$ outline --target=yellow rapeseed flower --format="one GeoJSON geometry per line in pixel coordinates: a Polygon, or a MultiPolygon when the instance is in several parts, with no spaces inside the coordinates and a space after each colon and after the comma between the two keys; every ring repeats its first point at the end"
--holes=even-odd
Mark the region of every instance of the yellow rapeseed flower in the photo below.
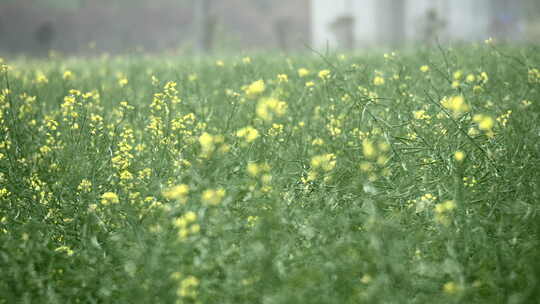
{"type": "Polygon", "coordinates": [[[459,151],[459,150],[455,152],[454,155],[455,160],[459,161],[459,162],[463,161],[466,155],[465,154],[463,151],[459,151]]]}
{"type": "Polygon", "coordinates": [[[375,158],[377,156],[377,152],[375,147],[373,143],[368,139],[364,139],[362,143],[362,148],[363,154],[366,158],[371,159],[375,158]]]}
{"type": "Polygon", "coordinates": [[[318,76],[320,78],[324,80],[326,80],[330,78],[331,72],[330,70],[326,69],[319,71],[318,76]]]}
{"type": "Polygon", "coordinates": [[[488,82],[489,80],[488,74],[486,72],[482,72],[480,75],[480,80],[481,78],[482,83],[484,83],[484,84],[488,82]]]}
{"type": "Polygon", "coordinates": [[[118,85],[121,87],[125,87],[128,83],[129,82],[127,78],[123,77],[123,78],[118,79],[118,85]]]}
{"type": "Polygon", "coordinates": [[[10,196],[11,194],[8,189],[4,188],[0,189],[0,198],[4,198],[10,196]]]}
{"type": "Polygon", "coordinates": [[[214,137],[205,131],[201,136],[199,136],[198,140],[201,146],[202,151],[201,154],[202,157],[210,157],[215,148],[214,137]]]}
{"type": "Polygon", "coordinates": [[[254,98],[264,92],[266,88],[264,81],[264,80],[261,79],[254,82],[253,82],[244,88],[244,91],[248,98],[254,98]]]}
{"type": "Polygon", "coordinates": [[[185,219],[187,223],[191,223],[196,221],[197,220],[197,216],[195,212],[191,211],[188,211],[184,216],[185,219]]]}
{"type": "Polygon", "coordinates": [[[63,79],[66,80],[70,80],[74,78],[74,75],[72,71],[68,70],[64,71],[63,75],[63,79]]]}
{"type": "Polygon", "coordinates": [[[488,131],[492,129],[494,125],[494,119],[491,117],[486,115],[478,114],[473,117],[473,121],[477,122],[478,123],[478,127],[479,129],[484,131],[488,131]]]}
{"type": "Polygon", "coordinates": [[[39,84],[47,84],[49,81],[45,74],[41,71],[37,71],[36,74],[35,82],[39,84]]]}
{"type": "Polygon", "coordinates": [[[188,81],[192,82],[196,82],[194,81],[198,80],[198,75],[196,73],[192,73],[188,75],[188,81]]]}
{"type": "Polygon", "coordinates": [[[167,189],[162,193],[165,198],[171,200],[177,200],[181,202],[182,203],[186,203],[187,201],[187,196],[189,192],[189,186],[184,184],[181,184],[167,189]]]}
{"type": "Polygon", "coordinates": [[[380,86],[385,84],[385,79],[383,77],[379,76],[375,76],[373,80],[373,84],[376,86],[380,86]]]}
{"type": "Polygon", "coordinates": [[[236,132],[236,136],[239,137],[244,138],[247,143],[250,143],[257,139],[259,137],[259,133],[256,129],[251,126],[247,126],[241,129],[240,129],[236,132]]]}
{"type": "Polygon", "coordinates": [[[304,77],[309,75],[310,73],[310,71],[308,69],[304,68],[300,68],[299,70],[298,68],[298,73],[299,77],[304,77]]]}
{"type": "Polygon", "coordinates": [[[259,174],[260,170],[259,165],[255,163],[249,163],[247,166],[246,171],[247,169],[248,174],[254,177],[255,177],[259,174]]]}
{"type": "Polygon", "coordinates": [[[445,293],[450,295],[455,294],[459,291],[459,286],[454,282],[448,282],[443,285],[443,290],[445,293]]]}
{"type": "Polygon", "coordinates": [[[112,204],[116,204],[120,202],[119,201],[118,195],[112,192],[105,192],[101,197],[101,203],[104,205],[112,204]]]}
{"type": "Polygon", "coordinates": [[[221,202],[224,197],[226,193],[224,189],[223,188],[220,188],[216,189],[208,189],[203,192],[201,198],[202,202],[209,205],[217,205],[221,202]]]}
{"type": "Polygon", "coordinates": [[[266,121],[271,121],[275,115],[277,116],[281,116],[285,114],[287,109],[287,103],[279,100],[275,98],[269,97],[271,98],[262,98],[259,102],[257,106],[256,111],[257,115],[262,119],[266,121]]]}
{"type": "Polygon", "coordinates": [[[120,179],[123,180],[129,180],[133,179],[133,177],[132,173],[131,173],[127,170],[123,170],[120,174],[120,179]]]}
{"type": "Polygon", "coordinates": [[[61,246],[55,249],[56,252],[63,252],[67,254],[68,256],[72,256],[74,253],[74,252],[70,247],[66,246],[61,246]]]}
{"type": "Polygon", "coordinates": [[[372,281],[372,277],[368,274],[365,274],[361,277],[360,282],[364,284],[368,284],[372,281]]]}
{"type": "Polygon", "coordinates": [[[314,170],[319,168],[327,172],[333,170],[336,165],[336,158],[335,154],[331,153],[327,154],[326,154],[314,156],[311,160],[311,166],[314,170]]]}
{"type": "Polygon", "coordinates": [[[286,74],[278,74],[277,76],[278,82],[283,83],[289,82],[288,81],[288,75],[286,74]]]}
{"type": "Polygon", "coordinates": [[[441,102],[442,106],[447,109],[451,111],[452,111],[455,116],[469,111],[470,110],[470,106],[466,103],[464,98],[462,97],[464,96],[457,95],[459,96],[445,97],[441,102]]]}
{"type": "Polygon", "coordinates": [[[428,119],[432,118],[428,115],[427,115],[425,110],[416,110],[418,111],[413,111],[413,114],[414,118],[418,120],[428,119]]]}
{"type": "Polygon", "coordinates": [[[324,145],[324,140],[320,138],[317,138],[312,141],[312,145],[316,146],[320,146],[324,145]]]}
{"type": "Polygon", "coordinates": [[[177,291],[177,295],[180,297],[185,298],[196,298],[198,294],[197,290],[198,284],[199,286],[199,281],[196,277],[192,276],[188,276],[188,277],[180,282],[180,285],[177,291]]]}

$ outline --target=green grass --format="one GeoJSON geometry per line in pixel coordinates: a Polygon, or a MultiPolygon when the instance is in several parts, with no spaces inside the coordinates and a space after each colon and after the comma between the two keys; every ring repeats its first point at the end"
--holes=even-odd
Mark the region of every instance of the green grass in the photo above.
{"type": "Polygon", "coordinates": [[[540,296],[539,226],[540,178],[540,54],[536,47],[496,47],[486,45],[444,49],[419,49],[386,56],[376,53],[341,56],[253,56],[250,63],[241,57],[222,58],[223,67],[208,57],[194,63],[187,58],[131,56],[114,58],[11,61],[1,74],[0,117],[0,303],[535,303],[540,296]],[[259,137],[245,138],[238,131],[251,125],[259,137]],[[248,86],[259,79],[264,81],[264,92],[248,86]],[[310,75],[299,77],[299,68],[309,69],[310,75]],[[184,194],[177,185],[186,185],[190,192],[184,194]],[[321,70],[329,70],[327,77],[318,77],[321,70]]]}

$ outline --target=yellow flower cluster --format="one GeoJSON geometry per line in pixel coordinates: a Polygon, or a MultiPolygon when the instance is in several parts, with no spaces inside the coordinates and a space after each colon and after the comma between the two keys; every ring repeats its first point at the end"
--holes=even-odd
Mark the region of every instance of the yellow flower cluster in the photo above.
{"type": "Polygon", "coordinates": [[[313,169],[320,169],[323,171],[327,172],[333,170],[336,165],[336,158],[335,154],[331,153],[327,154],[319,155],[313,157],[310,164],[313,169]]]}
{"type": "Polygon", "coordinates": [[[506,127],[507,124],[510,117],[512,113],[512,110],[508,110],[507,112],[501,115],[496,119],[502,127],[506,127]]]}
{"type": "Polygon", "coordinates": [[[441,105],[452,112],[453,116],[458,116],[469,111],[470,110],[470,106],[466,103],[464,97],[459,95],[459,96],[446,97],[445,96],[441,102],[441,105]]]}
{"type": "Polygon", "coordinates": [[[205,158],[209,158],[211,156],[215,149],[215,137],[206,132],[205,132],[201,135],[200,135],[198,140],[201,146],[201,157],[205,158]]]}
{"type": "Polygon", "coordinates": [[[112,192],[105,192],[101,197],[101,203],[102,205],[117,204],[119,203],[119,199],[116,193],[112,192]]]}
{"type": "Polygon", "coordinates": [[[111,160],[113,167],[119,171],[127,170],[131,163],[134,158],[133,152],[134,134],[133,129],[125,128],[120,135],[121,140],[118,144],[118,149],[114,152],[114,156],[111,160]]]}
{"type": "Polygon", "coordinates": [[[177,104],[181,102],[181,100],[178,95],[179,93],[176,87],[177,87],[177,83],[172,81],[168,81],[165,85],[163,91],[164,94],[167,99],[173,104],[177,104]]]}
{"type": "Polygon", "coordinates": [[[327,80],[329,79],[331,75],[331,71],[327,69],[326,69],[319,71],[318,76],[320,78],[323,80],[327,80]]]}
{"type": "Polygon", "coordinates": [[[176,200],[183,204],[187,203],[187,197],[189,193],[189,186],[185,184],[180,184],[167,189],[162,193],[165,198],[171,200],[176,200]]]}
{"type": "Polygon", "coordinates": [[[462,151],[459,150],[454,153],[454,158],[456,161],[461,162],[465,159],[466,155],[463,151],[462,151]]]}
{"type": "Polygon", "coordinates": [[[178,229],[178,236],[179,240],[183,241],[187,239],[191,235],[196,234],[200,232],[200,224],[195,223],[197,219],[197,215],[192,211],[188,211],[183,215],[173,221],[173,225],[178,229]]]}
{"type": "Polygon", "coordinates": [[[272,121],[275,116],[282,116],[286,113],[287,107],[287,103],[272,97],[268,98],[264,98],[260,99],[256,109],[257,116],[266,121],[272,121]]]}
{"type": "Polygon", "coordinates": [[[538,69],[534,68],[528,70],[528,79],[529,83],[534,83],[539,84],[540,82],[540,70],[538,69]]]}
{"type": "Polygon", "coordinates": [[[489,137],[493,137],[494,135],[493,129],[495,122],[495,121],[491,116],[482,114],[477,114],[473,116],[473,121],[477,123],[480,130],[484,131],[487,136],[489,137]]]}
{"type": "Polygon", "coordinates": [[[188,277],[181,281],[177,293],[178,296],[184,298],[189,298],[194,299],[197,297],[198,293],[197,289],[199,285],[199,281],[196,277],[192,276],[188,276],[188,277]]]}
{"type": "Polygon", "coordinates": [[[467,187],[473,188],[478,182],[475,177],[463,177],[462,180],[463,180],[463,184],[467,187]]]}
{"type": "MultiPolygon", "coordinates": [[[[376,143],[365,137],[362,142],[362,151],[363,155],[366,160],[360,163],[360,170],[364,172],[368,173],[368,178],[370,181],[374,181],[378,178],[375,171],[379,167],[383,167],[387,162],[389,158],[388,153],[390,150],[390,145],[384,141],[380,141],[376,143]]],[[[386,176],[390,174],[390,169],[385,167],[382,171],[382,175],[386,176]]]]}
{"type": "Polygon", "coordinates": [[[431,118],[431,116],[427,114],[425,110],[416,110],[418,111],[413,111],[413,115],[415,119],[420,120],[425,120],[429,121],[431,118]]]}
{"type": "Polygon", "coordinates": [[[460,290],[461,289],[459,285],[452,281],[448,282],[443,285],[443,292],[447,294],[452,295],[458,293],[460,290]]]}
{"type": "Polygon", "coordinates": [[[243,88],[243,89],[245,93],[248,98],[254,98],[258,96],[265,91],[266,87],[264,80],[261,79],[254,82],[244,87],[243,88]]]}
{"type": "Polygon", "coordinates": [[[435,220],[439,223],[444,225],[448,225],[450,220],[449,215],[456,207],[456,203],[452,200],[448,200],[444,202],[437,204],[434,209],[435,211],[435,220]]]}
{"type": "Polygon", "coordinates": [[[35,77],[34,83],[39,84],[47,84],[49,81],[45,74],[43,72],[38,70],[35,77]]]}
{"type": "Polygon", "coordinates": [[[71,256],[75,253],[74,252],[69,246],[61,246],[55,249],[56,252],[64,252],[66,255],[71,256]]]}
{"type": "Polygon", "coordinates": [[[278,74],[277,77],[279,83],[287,83],[289,81],[288,76],[287,74],[278,74]]]}
{"type": "Polygon", "coordinates": [[[305,68],[301,68],[296,72],[298,72],[298,76],[302,78],[303,77],[305,77],[309,75],[310,73],[311,72],[307,69],[305,68]]]}
{"type": "Polygon", "coordinates": [[[193,113],[189,113],[184,115],[180,115],[171,121],[171,130],[177,133],[183,137],[187,144],[191,144],[193,142],[189,142],[193,139],[194,129],[201,129],[201,130],[205,129],[204,123],[197,123],[197,116],[193,113]]]}
{"type": "Polygon", "coordinates": [[[257,222],[259,218],[258,216],[248,216],[247,219],[247,226],[251,228],[254,227],[257,222]]]}
{"type": "Polygon", "coordinates": [[[198,279],[192,275],[185,277],[187,278],[182,278],[182,274],[179,272],[175,272],[170,275],[171,279],[177,282],[178,286],[176,293],[179,298],[177,303],[184,303],[183,298],[189,298],[193,300],[197,297],[198,293],[197,289],[200,283],[198,279]]]}
{"type": "MultiPolygon", "coordinates": [[[[472,90],[476,93],[482,92],[482,85],[484,85],[488,82],[489,78],[486,72],[482,72],[478,75],[471,73],[467,74],[464,79],[465,83],[470,85],[474,85],[472,90]]],[[[456,89],[461,87],[464,74],[463,70],[458,70],[454,72],[453,77],[452,88],[456,89]]]]}
{"type": "Polygon", "coordinates": [[[11,194],[8,189],[4,188],[0,189],[0,198],[4,198],[8,197],[11,194]]]}
{"type": "Polygon", "coordinates": [[[375,76],[373,80],[373,84],[376,86],[381,86],[385,84],[385,79],[381,76],[375,76]]]}
{"type": "MultiPolygon", "coordinates": [[[[262,185],[261,190],[264,193],[268,192],[272,189],[271,184],[272,180],[272,176],[273,175],[269,174],[271,168],[268,163],[257,164],[252,162],[247,165],[246,170],[249,175],[254,178],[260,177],[260,181],[262,185]]],[[[254,191],[256,184],[255,184],[251,186],[250,185],[250,189],[254,191]]]]}
{"type": "Polygon", "coordinates": [[[119,87],[125,87],[129,82],[127,77],[124,73],[118,72],[116,75],[119,87]]]}
{"type": "Polygon", "coordinates": [[[78,184],[77,190],[81,192],[90,192],[91,190],[92,185],[91,181],[87,180],[88,179],[83,179],[79,185],[78,184]]]}
{"type": "Polygon", "coordinates": [[[269,136],[276,137],[280,137],[277,139],[279,142],[283,142],[285,140],[279,135],[282,135],[284,131],[284,125],[282,124],[273,123],[271,128],[268,129],[267,133],[269,136]]]}
{"type": "Polygon", "coordinates": [[[318,175],[318,172],[323,171],[321,172],[326,173],[332,171],[335,167],[337,162],[335,154],[331,153],[326,154],[318,155],[312,157],[310,164],[312,169],[308,173],[307,179],[304,181],[312,181],[316,179],[318,175]]]}
{"type": "Polygon", "coordinates": [[[420,213],[426,210],[430,207],[431,207],[433,203],[437,200],[437,197],[430,193],[427,193],[416,199],[409,200],[408,202],[408,206],[409,208],[414,207],[416,213],[420,213]]]}
{"type": "Polygon", "coordinates": [[[343,122],[344,122],[345,115],[339,115],[337,118],[335,115],[331,114],[328,117],[328,123],[326,124],[326,128],[332,137],[336,137],[340,135],[341,135],[342,131],[343,122]]]}
{"type": "Polygon", "coordinates": [[[377,164],[382,165],[386,162],[388,158],[384,154],[390,150],[390,145],[383,141],[379,142],[376,144],[367,138],[362,141],[362,151],[365,158],[377,161],[377,164]]]}
{"type": "Polygon", "coordinates": [[[257,139],[259,137],[259,133],[256,129],[251,126],[247,126],[245,127],[240,129],[236,132],[236,136],[244,139],[246,143],[250,143],[257,139]]]}
{"type": "Polygon", "coordinates": [[[204,204],[210,205],[214,206],[219,205],[225,196],[226,192],[223,188],[220,188],[216,189],[208,189],[204,190],[201,196],[201,199],[204,204]]]}
{"type": "Polygon", "coordinates": [[[70,80],[74,79],[75,76],[73,72],[69,70],[65,70],[67,71],[64,71],[62,78],[67,81],[70,80]]]}
{"type": "Polygon", "coordinates": [[[250,176],[255,177],[259,176],[259,175],[270,171],[270,165],[266,163],[261,164],[253,163],[254,162],[247,164],[246,170],[250,176]]]}

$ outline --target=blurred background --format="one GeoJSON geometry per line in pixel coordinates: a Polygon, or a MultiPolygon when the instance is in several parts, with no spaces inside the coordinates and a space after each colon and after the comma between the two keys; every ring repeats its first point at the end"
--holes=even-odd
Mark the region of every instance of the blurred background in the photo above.
{"type": "Polygon", "coordinates": [[[0,0],[0,55],[20,55],[43,56],[52,51],[68,55],[91,55],[105,53],[115,54],[138,51],[163,53],[167,52],[185,54],[260,50],[305,51],[310,48],[325,49],[349,49],[388,46],[392,47],[422,43],[430,44],[436,41],[470,41],[483,40],[489,37],[504,41],[540,42],[540,0],[535,0],[0,0]]]}

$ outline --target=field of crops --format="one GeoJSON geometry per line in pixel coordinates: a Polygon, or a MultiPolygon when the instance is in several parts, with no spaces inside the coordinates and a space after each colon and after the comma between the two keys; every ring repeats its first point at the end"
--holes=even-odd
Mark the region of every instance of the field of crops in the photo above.
{"type": "Polygon", "coordinates": [[[0,93],[0,303],[535,303],[540,297],[540,51],[536,46],[498,46],[490,43],[452,48],[429,48],[390,53],[294,56],[267,54],[213,58],[156,57],[141,55],[87,59],[1,60],[0,93]]]}

